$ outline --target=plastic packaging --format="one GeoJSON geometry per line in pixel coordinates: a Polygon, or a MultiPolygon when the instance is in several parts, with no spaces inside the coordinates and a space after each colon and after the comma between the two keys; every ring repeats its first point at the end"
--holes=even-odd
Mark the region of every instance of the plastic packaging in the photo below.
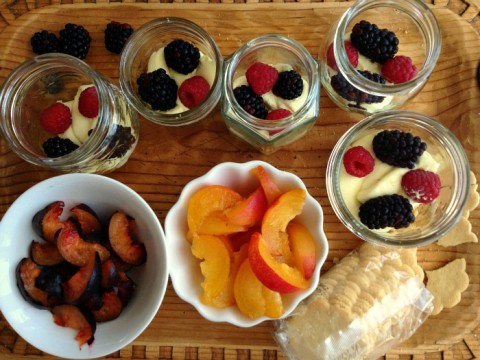
{"type": "Polygon", "coordinates": [[[416,249],[397,249],[381,247],[365,243],[344,258],[321,277],[319,286],[316,292],[298,306],[291,317],[276,321],[274,337],[288,358],[305,360],[314,359],[332,360],[349,359],[376,359],[412,336],[433,310],[433,296],[425,287],[422,280],[424,276],[423,270],[416,262],[416,249]]]}

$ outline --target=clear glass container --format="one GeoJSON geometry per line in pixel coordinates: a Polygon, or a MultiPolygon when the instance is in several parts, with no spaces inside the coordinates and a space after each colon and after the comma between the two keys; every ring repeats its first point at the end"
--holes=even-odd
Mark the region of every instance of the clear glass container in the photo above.
{"type": "Polygon", "coordinates": [[[425,85],[435,66],[441,50],[442,39],[438,23],[433,13],[425,2],[420,0],[358,0],[334,23],[325,37],[318,56],[321,64],[321,81],[323,87],[333,102],[344,110],[362,113],[366,115],[377,112],[397,108],[416,95],[425,85]],[[417,71],[416,75],[408,81],[395,83],[386,80],[384,84],[369,80],[360,74],[358,70],[369,71],[373,73],[382,74],[383,63],[375,62],[358,52],[359,57],[357,66],[352,65],[347,55],[345,41],[350,42],[353,27],[362,20],[377,25],[379,29],[386,29],[395,33],[398,40],[398,50],[394,56],[404,56],[410,58],[417,71]],[[334,61],[327,59],[333,56],[334,61]],[[331,52],[328,56],[329,48],[331,52]]]}
{"type": "Polygon", "coordinates": [[[320,94],[319,64],[301,44],[294,40],[285,36],[273,34],[268,34],[250,40],[244,44],[233,54],[225,59],[223,73],[221,111],[226,124],[230,132],[242,139],[264,154],[270,154],[304,136],[314,125],[319,115],[320,94]],[[300,74],[304,81],[304,94],[299,97],[305,100],[290,116],[277,120],[265,120],[253,116],[242,108],[236,100],[234,94],[234,83],[239,77],[244,75],[249,66],[256,62],[260,62],[270,65],[281,65],[285,64],[300,74]]]}
{"type": "Polygon", "coordinates": [[[128,104],[119,88],[84,62],[70,55],[56,53],[40,55],[21,64],[11,72],[4,82],[0,91],[1,112],[0,129],[8,145],[16,154],[29,163],[58,171],[67,172],[107,173],[123,166],[134,150],[138,141],[139,132],[138,115],[128,104]],[[51,134],[43,128],[40,121],[42,112],[48,107],[57,102],[61,102],[70,107],[72,115],[72,124],[67,131],[59,135],[51,134]],[[99,104],[98,117],[84,129],[74,100],[81,86],[92,86],[96,88],[99,104]],[[47,157],[42,145],[49,139],[57,136],[71,139],[75,138],[78,148],[67,154],[57,157],[47,157]],[[77,130],[79,125],[83,131],[77,130]]]}
{"type": "Polygon", "coordinates": [[[392,110],[371,115],[360,121],[343,134],[333,149],[327,164],[326,177],[326,185],[328,197],[334,211],[343,224],[355,235],[366,241],[385,246],[416,247],[431,243],[443,236],[456,224],[461,216],[469,194],[470,174],[469,162],[463,147],[453,133],[437,120],[415,112],[396,110],[392,110]],[[404,172],[410,170],[396,167],[390,170],[388,166],[376,158],[371,149],[371,138],[382,130],[399,130],[420,137],[427,147],[422,157],[429,155],[437,162],[433,166],[428,157],[417,162],[416,168],[438,167],[435,171],[441,179],[441,188],[439,196],[429,204],[414,204],[415,221],[407,227],[399,229],[387,228],[372,231],[359,220],[358,207],[365,199],[383,195],[401,192],[400,182],[404,172]],[[362,146],[370,151],[375,160],[374,171],[363,178],[354,178],[345,171],[343,161],[346,151],[353,146],[362,146]],[[363,188],[364,194],[359,195],[363,188]]]}
{"type": "MultiPolygon", "coordinates": [[[[219,49],[214,40],[202,27],[186,19],[174,17],[166,17],[153,20],[141,26],[130,36],[121,54],[119,74],[121,88],[129,102],[143,117],[159,125],[172,126],[179,126],[188,125],[200,121],[213,111],[220,98],[222,63],[223,59],[219,49]],[[200,66],[186,77],[200,74],[206,78],[210,85],[210,91],[204,100],[196,106],[190,109],[184,107],[180,110],[167,111],[153,110],[150,104],[142,100],[138,92],[137,80],[141,74],[148,72],[150,58],[153,65],[153,55],[173,41],[178,39],[183,40],[192,44],[201,52],[200,66]]],[[[180,75],[176,81],[179,87],[185,76],[180,75]]],[[[154,66],[165,68],[166,64],[164,60],[154,66]]],[[[181,102],[177,96],[177,107],[181,107],[181,102]]],[[[165,69],[173,76],[174,71],[170,69],[165,69]]]]}

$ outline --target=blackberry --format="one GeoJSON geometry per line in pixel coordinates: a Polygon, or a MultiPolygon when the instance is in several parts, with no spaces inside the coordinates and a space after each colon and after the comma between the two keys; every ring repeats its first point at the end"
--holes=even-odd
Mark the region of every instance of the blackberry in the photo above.
{"type": "Polygon", "coordinates": [[[136,140],[136,138],[132,135],[130,127],[126,127],[119,125],[117,125],[115,134],[112,140],[109,145],[110,148],[115,149],[109,157],[110,158],[115,158],[124,156],[128,151],[132,147],[136,140]]]}
{"type": "Polygon", "coordinates": [[[80,59],[85,59],[89,50],[90,46],[91,40],[89,33],[83,26],[70,23],[65,25],[64,29],[60,30],[59,45],[58,50],[59,52],[71,55],[80,59]]]}
{"type": "Polygon", "coordinates": [[[251,115],[261,119],[265,119],[268,113],[268,111],[265,105],[262,97],[258,95],[247,85],[243,85],[234,89],[234,95],[236,100],[241,107],[251,115]]]}
{"type": "MultiPolygon", "coordinates": [[[[331,77],[331,86],[340,96],[344,98],[348,101],[352,101],[356,102],[356,106],[359,107],[361,103],[365,103],[369,104],[374,103],[379,103],[383,101],[385,97],[369,94],[368,94],[356,88],[347,81],[341,73],[339,73],[331,77]]],[[[364,77],[374,82],[381,84],[385,84],[385,79],[381,75],[376,73],[372,73],[368,71],[363,71],[359,70],[358,72],[364,77]]]]}
{"type": "Polygon", "coordinates": [[[278,73],[278,79],[274,86],[273,85],[272,91],[275,95],[280,97],[284,99],[290,100],[294,99],[298,97],[302,94],[303,90],[303,81],[300,75],[294,70],[290,70],[278,73]]]}
{"type": "Polygon", "coordinates": [[[199,64],[200,58],[200,50],[190,43],[180,39],[176,39],[171,42],[165,47],[164,51],[165,59],[167,66],[171,68],[179,73],[184,74],[188,74],[195,70],[199,64]]]}
{"type": "Polygon", "coordinates": [[[72,142],[70,139],[62,138],[57,136],[50,138],[45,141],[42,146],[45,153],[47,157],[54,158],[62,156],[70,153],[77,149],[78,145],[72,142]]]}
{"type": "Polygon", "coordinates": [[[352,44],[356,47],[359,52],[373,61],[384,64],[383,63],[387,60],[394,57],[398,50],[399,41],[394,32],[384,29],[380,29],[374,24],[369,23],[368,21],[362,20],[353,27],[350,38],[352,44]]]}
{"type": "Polygon", "coordinates": [[[141,74],[137,80],[138,89],[140,97],[146,102],[151,105],[152,109],[155,110],[167,111],[175,107],[176,105],[178,87],[175,81],[168,75],[164,69],[160,68],[152,72],[141,74]]]}
{"type": "Polygon", "coordinates": [[[397,194],[385,195],[370,199],[360,206],[359,215],[361,222],[370,229],[380,229],[388,227],[392,227],[396,229],[407,227],[416,220],[413,211],[413,207],[407,198],[397,194]]]}
{"type": "Polygon", "coordinates": [[[377,158],[386,163],[393,166],[412,169],[414,168],[416,163],[427,147],[426,143],[423,142],[420,137],[404,132],[397,130],[384,130],[376,135],[373,139],[372,143],[374,152],[377,158]]]}
{"type": "Polygon", "coordinates": [[[48,30],[43,30],[36,33],[32,36],[30,41],[33,52],[37,54],[53,53],[58,51],[58,44],[59,40],[55,34],[47,31],[48,30]]]}
{"type": "Polygon", "coordinates": [[[115,21],[111,21],[106,27],[105,32],[105,36],[104,41],[106,49],[114,53],[120,54],[124,46],[128,39],[134,31],[132,27],[127,23],[120,23],[115,21]]]}

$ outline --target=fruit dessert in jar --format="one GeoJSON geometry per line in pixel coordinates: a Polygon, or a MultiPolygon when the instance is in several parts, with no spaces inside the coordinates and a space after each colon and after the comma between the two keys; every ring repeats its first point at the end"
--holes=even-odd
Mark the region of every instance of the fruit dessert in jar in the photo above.
{"type": "Polygon", "coordinates": [[[268,154],[300,138],[312,127],[318,116],[319,110],[319,91],[318,64],[301,44],[290,38],[278,35],[266,35],[250,40],[225,61],[221,111],[227,126],[231,132],[249,143],[262,152],[268,154]]]}
{"type": "Polygon", "coordinates": [[[324,40],[319,56],[322,65],[321,72],[321,81],[329,96],[337,105],[346,110],[369,114],[395,108],[415,96],[424,86],[435,65],[440,52],[441,42],[441,34],[435,18],[428,6],[416,0],[402,0],[393,3],[389,1],[359,0],[343,14],[339,21],[330,29],[330,33],[324,40]]]}

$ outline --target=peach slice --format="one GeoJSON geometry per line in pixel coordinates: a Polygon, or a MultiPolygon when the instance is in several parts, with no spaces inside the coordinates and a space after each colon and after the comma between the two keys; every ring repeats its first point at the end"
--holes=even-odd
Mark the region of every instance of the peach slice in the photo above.
{"type": "Polygon", "coordinates": [[[309,231],[304,225],[297,222],[291,221],[287,226],[286,230],[289,237],[293,258],[293,263],[302,273],[306,279],[310,279],[314,272],[316,265],[316,246],[315,241],[309,231]]]}
{"type": "Polygon", "coordinates": [[[232,206],[239,201],[243,199],[241,195],[235,191],[225,186],[219,185],[210,185],[197,190],[188,202],[187,217],[187,221],[190,232],[197,233],[205,220],[209,215],[217,211],[222,211],[232,206]]]}
{"type": "Polygon", "coordinates": [[[282,293],[290,293],[305,289],[309,286],[309,281],[305,279],[300,270],[283,263],[279,263],[271,254],[261,233],[254,233],[249,243],[248,256],[249,262],[253,271],[259,280],[269,289],[282,293]]]}
{"type": "Polygon", "coordinates": [[[200,226],[197,230],[197,234],[218,235],[225,235],[247,231],[249,227],[242,225],[230,224],[221,211],[216,211],[206,217],[200,226]]]}
{"type": "Polygon", "coordinates": [[[271,290],[264,286],[262,290],[262,294],[265,301],[265,315],[272,318],[278,318],[283,314],[284,310],[282,298],[280,293],[275,291],[271,290]]]}
{"type": "Polygon", "coordinates": [[[269,205],[277,198],[277,197],[281,195],[281,191],[273,180],[268,172],[261,166],[257,166],[257,167],[250,170],[250,173],[257,177],[259,181],[261,186],[263,189],[269,205]]]}
{"type": "Polygon", "coordinates": [[[285,231],[289,222],[301,213],[306,199],[306,190],[299,188],[287,191],[278,197],[270,206],[265,213],[262,221],[261,232],[267,244],[269,250],[272,255],[287,262],[292,254],[289,246],[288,237],[285,231]]]}
{"type": "Polygon", "coordinates": [[[251,227],[258,223],[262,218],[267,208],[267,199],[264,191],[262,187],[259,187],[254,191],[245,199],[238,202],[234,205],[223,212],[226,219],[227,223],[237,225],[251,227]]]}

